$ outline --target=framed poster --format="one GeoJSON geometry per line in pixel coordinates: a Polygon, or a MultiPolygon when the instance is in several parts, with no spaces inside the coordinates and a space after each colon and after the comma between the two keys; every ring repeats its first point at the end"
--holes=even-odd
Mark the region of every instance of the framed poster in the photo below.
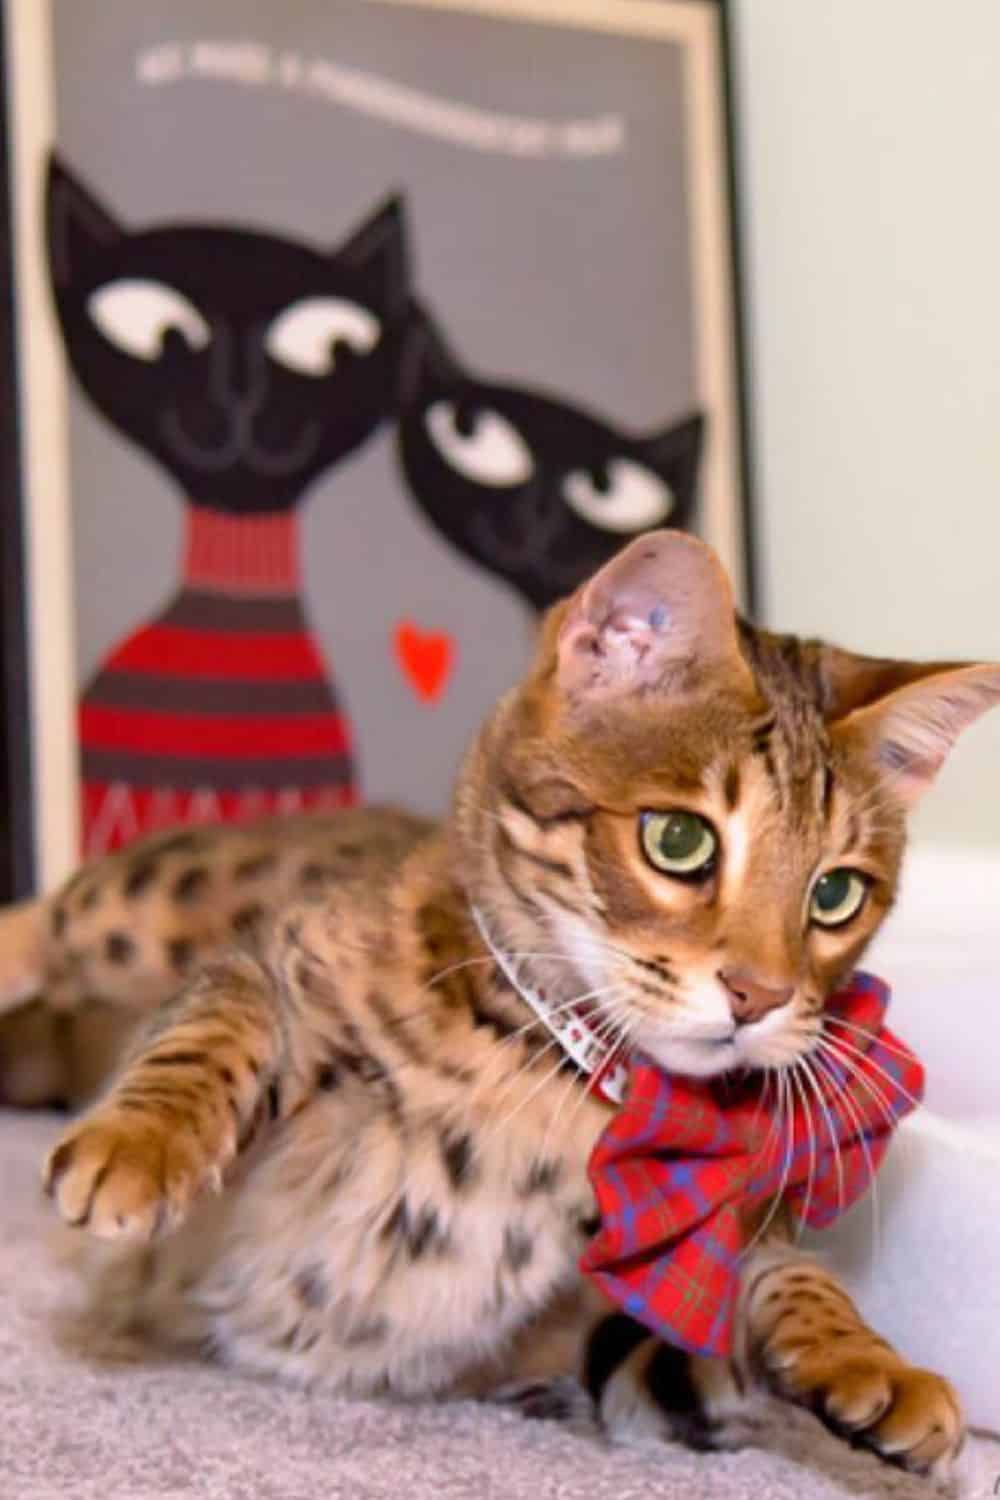
{"type": "Polygon", "coordinates": [[[538,615],[639,531],[667,523],[695,530],[719,549],[745,602],[751,589],[727,133],[724,11],[712,0],[313,0],[248,14],[239,0],[105,0],[98,15],[67,0],[7,0],[23,493],[31,688],[32,842],[40,883],[49,885],[80,857],[172,825],[376,799],[441,811],[460,754],[483,714],[526,665],[538,615]]]}

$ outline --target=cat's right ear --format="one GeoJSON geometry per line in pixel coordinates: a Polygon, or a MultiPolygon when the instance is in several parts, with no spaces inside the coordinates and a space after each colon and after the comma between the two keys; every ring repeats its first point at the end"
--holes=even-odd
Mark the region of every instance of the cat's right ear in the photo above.
{"type": "Polygon", "coordinates": [[[884,688],[880,693],[869,687],[868,700],[831,726],[835,737],[863,750],[880,769],[890,789],[906,805],[912,805],[929,788],[961,734],[989,710],[1000,705],[1000,663],[939,664],[903,662],[885,665],[884,688]]]}
{"type": "Polygon", "coordinates": [[[49,160],[46,195],[46,225],[50,267],[53,283],[58,288],[69,285],[85,274],[87,266],[121,238],[122,227],[53,153],[49,160]]]}
{"type": "Polygon", "coordinates": [[[348,267],[359,278],[363,290],[372,307],[385,319],[399,318],[406,312],[410,291],[410,263],[405,203],[399,194],[386,199],[364,223],[332,254],[335,261],[348,267]]]}
{"type": "Polygon", "coordinates": [[[752,677],[741,653],[732,590],[717,555],[699,539],[674,529],[646,533],[621,551],[568,601],[559,627],[556,645],[558,683],[571,702],[582,703],[661,691],[689,691],[697,688],[710,672],[714,680],[752,689],[752,677]]]}

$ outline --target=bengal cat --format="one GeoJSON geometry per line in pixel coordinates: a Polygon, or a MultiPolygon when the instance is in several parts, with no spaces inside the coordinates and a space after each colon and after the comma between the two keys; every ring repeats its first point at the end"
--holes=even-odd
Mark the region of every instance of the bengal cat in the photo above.
{"type": "Polygon", "coordinates": [[[487,947],[471,912],[481,912],[495,947],[561,1004],[587,992],[622,1046],[636,1043],[664,1069],[705,1076],[739,1068],[787,1069],[819,1044],[824,998],[848,976],[889,909],[897,887],[908,806],[932,778],[959,732],[1000,697],[1000,667],[891,663],[760,631],[738,620],[725,574],[705,545],[674,531],[639,538],[546,618],[532,670],[491,714],[463,763],[450,816],[440,828],[389,810],[319,815],[160,836],[87,867],[47,901],[10,911],[0,932],[7,1020],[2,1081],[9,1102],[74,1098],[94,1085],[98,1049],[144,1016],[121,1067],[49,1155],[44,1179],[63,1219],[94,1236],[86,1260],[105,1316],[170,1344],[195,1345],[235,1365],[356,1393],[484,1393],[499,1385],[536,1413],[558,1404],[577,1375],[610,1432],[647,1431],[711,1447],[731,1440],[744,1396],[755,1383],[812,1408],[833,1428],[910,1470],[945,1471],[960,1444],[963,1418],[948,1382],[911,1365],[870,1329],[832,1275],[772,1234],[746,1260],[737,1356],[710,1362],[659,1343],[580,1285],[577,1257],[597,1226],[585,1163],[610,1114],[555,1047],[487,947]]]}

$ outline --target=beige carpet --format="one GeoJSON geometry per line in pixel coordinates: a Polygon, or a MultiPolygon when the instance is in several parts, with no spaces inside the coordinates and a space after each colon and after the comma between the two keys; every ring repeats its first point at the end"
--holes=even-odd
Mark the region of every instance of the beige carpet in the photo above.
{"type": "MultiPolygon", "coordinates": [[[[715,1500],[846,1500],[928,1500],[934,1490],[834,1441],[807,1415],[776,1407],[766,1448],[706,1457],[659,1444],[616,1450],[591,1433],[576,1433],[500,1410],[463,1404],[407,1407],[345,1402],[272,1386],[206,1367],[160,1363],[102,1368],[67,1352],[54,1337],[54,1312],[66,1291],[46,1247],[47,1214],[37,1190],[37,1163],[55,1125],[47,1116],[0,1115],[0,1495],[4,1500],[137,1500],[194,1497],[218,1500],[458,1500],[674,1500],[705,1495],[715,1500]]],[[[1000,1475],[1000,1446],[976,1440],[967,1452],[961,1489],[965,1495],[990,1496],[1000,1475]]]]}

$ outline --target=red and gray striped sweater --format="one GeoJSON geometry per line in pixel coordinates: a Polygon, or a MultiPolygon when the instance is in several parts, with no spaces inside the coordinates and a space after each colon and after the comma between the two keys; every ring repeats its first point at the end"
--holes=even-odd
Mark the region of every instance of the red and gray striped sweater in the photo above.
{"type": "Polygon", "coordinates": [[[301,604],[296,516],[293,512],[247,517],[190,508],[182,585],[164,611],[113,650],[83,693],[80,705],[84,852],[88,857],[120,846],[141,833],[185,823],[242,819],[271,811],[347,805],[357,800],[351,736],[301,604]]]}

